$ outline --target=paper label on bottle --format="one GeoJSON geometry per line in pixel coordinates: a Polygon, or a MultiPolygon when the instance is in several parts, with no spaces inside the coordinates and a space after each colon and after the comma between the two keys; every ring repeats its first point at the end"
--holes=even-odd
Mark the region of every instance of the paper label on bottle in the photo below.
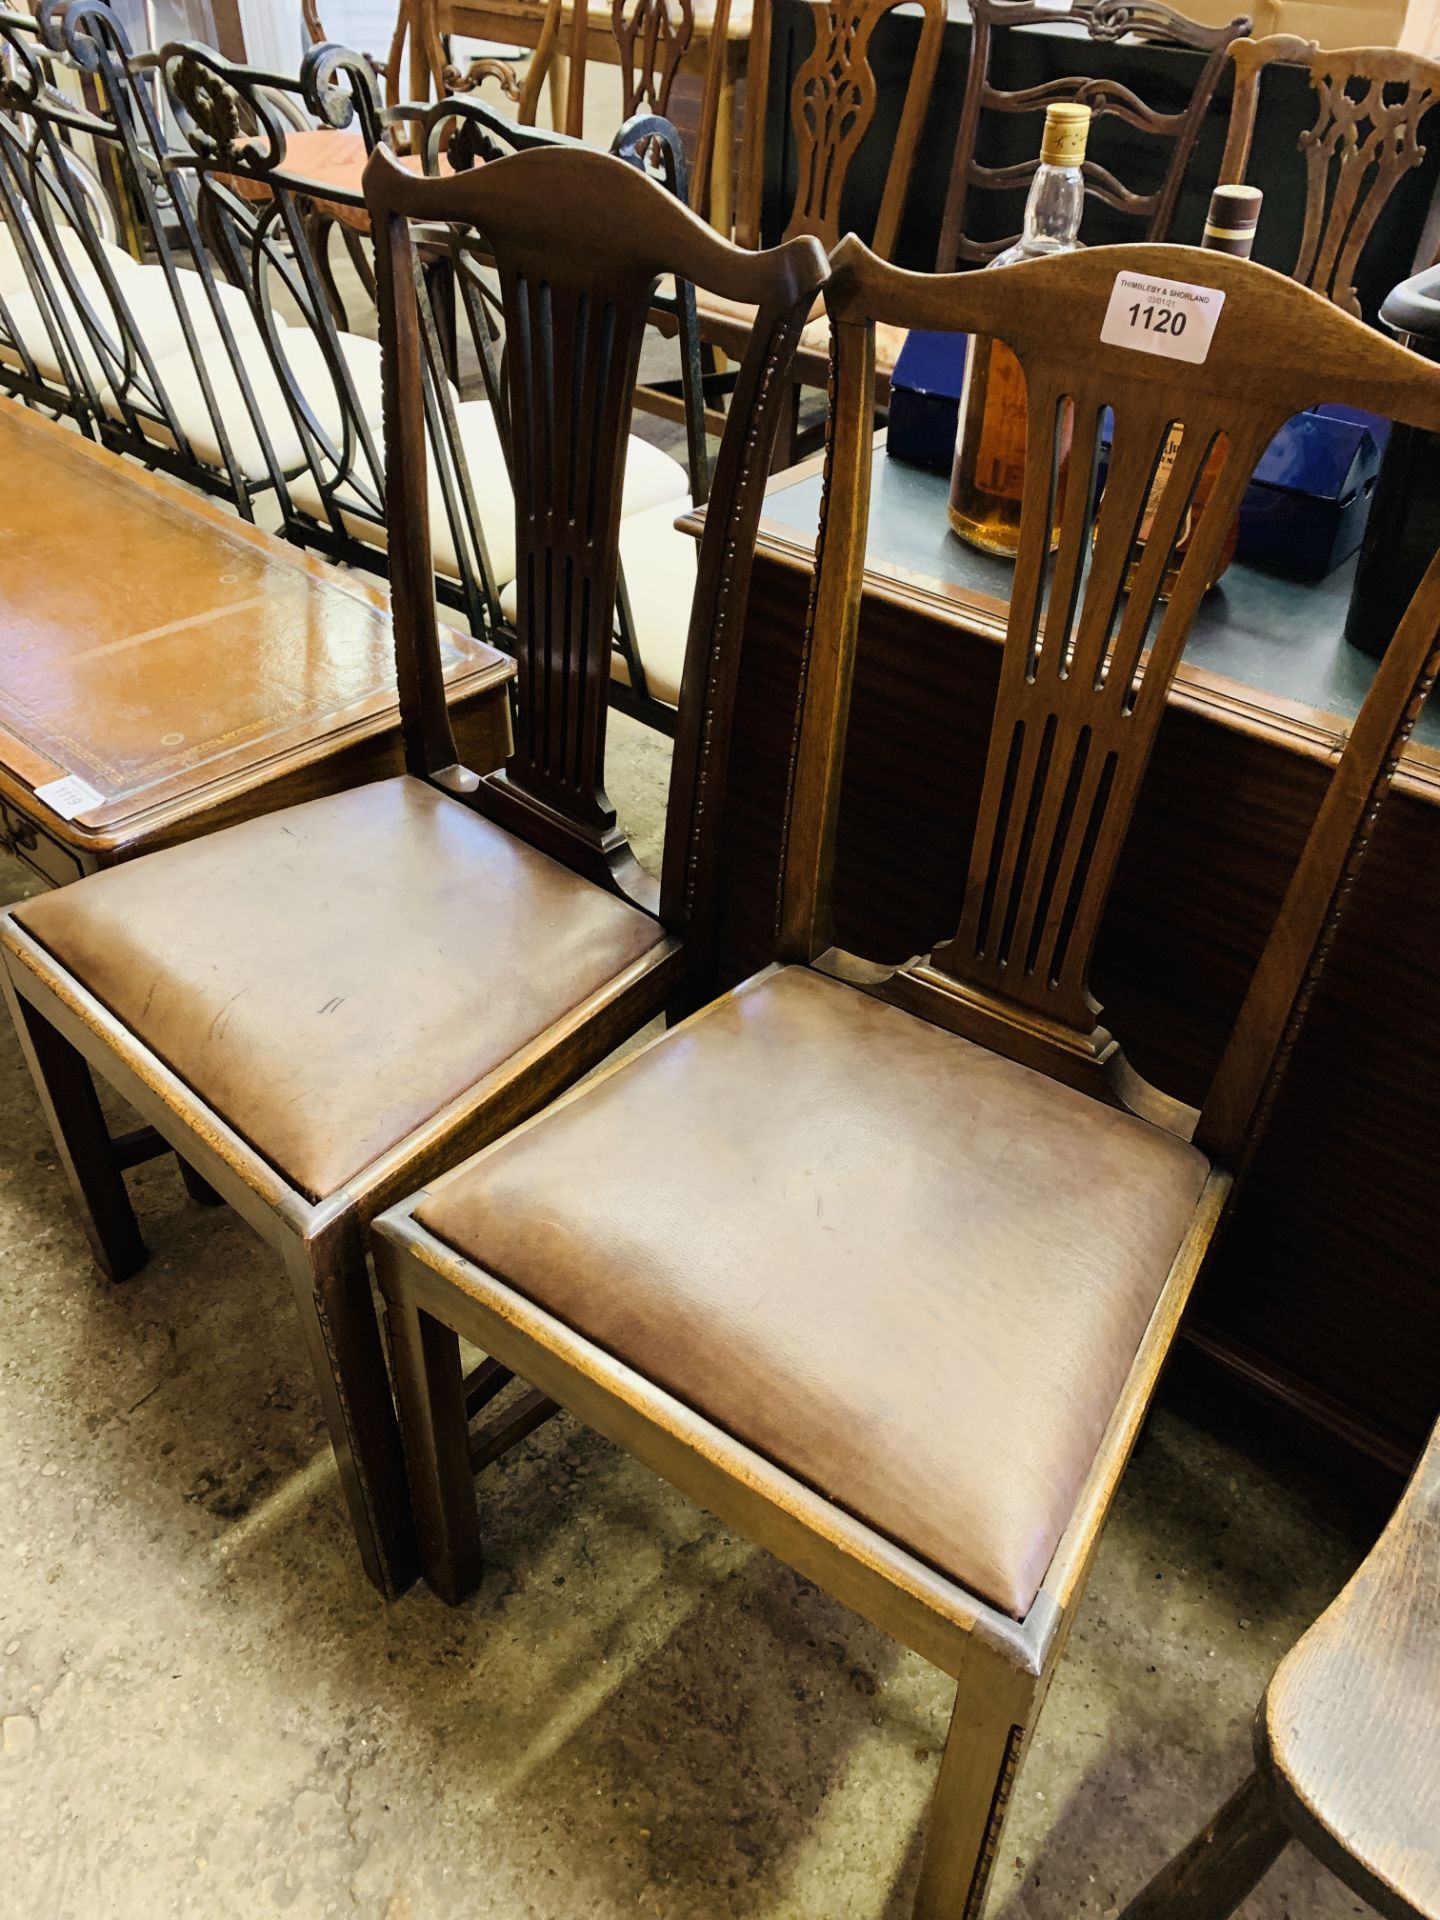
{"type": "Polygon", "coordinates": [[[1164,281],[1122,271],[1116,277],[1100,334],[1101,342],[1199,365],[1206,361],[1225,296],[1222,290],[1186,283],[1164,281]]]}
{"type": "Polygon", "coordinates": [[[105,796],[79,776],[70,775],[34,788],[34,797],[61,819],[69,820],[104,803],[105,796]]]}
{"type": "Polygon", "coordinates": [[[1016,356],[1000,341],[990,341],[987,359],[983,414],[975,460],[974,480],[979,488],[997,497],[1017,503],[1022,497],[1025,464],[1027,399],[1024,375],[1016,356]]]}

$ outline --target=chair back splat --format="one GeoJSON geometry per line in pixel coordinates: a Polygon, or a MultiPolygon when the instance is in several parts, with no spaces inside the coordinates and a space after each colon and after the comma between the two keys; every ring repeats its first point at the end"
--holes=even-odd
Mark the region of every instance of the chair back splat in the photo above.
{"type": "MultiPolygon", "coordinates": [[[[1365,47],[1322,51],[1317,43],[1281,33],[1258,39],[1240,38],[1228,49],[1235,75],[1232,110],[1220,178],[1226,184],[1244,182],[1258,110],[1263,70],[1277,61],[1306,67],[1315,97],[1315,120],[1298,138],[1305,171],[1304,223],[1293,276],[1359,318],[1362,311],[1355,280],[1365,247],[1383,211],[1406,174],[1423,163],[1427,151],[1419,137],[1422,123],[1440,100],[1440,63],[1392,48],[1365,47]]],[[[1423,232],[1416,235],[1415,271],[1433,263],[1440,237],[1434,208],[1423,232]]]]}
{"type": "Polygon", "coordinates": [[[837,250],[827,291],[837,354],[818,570],[807,641],[780,910],[780,956],[814,962],[927,1018],[1189,1137],[1233,1171],[1278,1079],[1403,743],[1436,672],[1440,559],[1432,563],[1382,663],[1323,803],[1202,1114],[1184,1107],[1139,1079],[1102,1023],[1088,978],[1101,915],[1185,640],[1256,460],[1285,419],[1318,401],[1340,401],[1433,431],[1440,423],[1440,371],[1281,275],[1239,260],[1168,247],[1098,249],[982,275],[916,276],[886,265],[853,239],[837,250]],[[891,970],[832,949],[830,886],[873,457],[871,371],[875,322],[994,335],[1014,350],[1026,376],[1028,443],[1020,542],[977,829],[967,860],[959,926],[928,955],[891,970]],[[1209,350],[1194,364],[1101,339],[1120,273],[1144,282],[1203,282],[1221,301],[1209,350]],[[1064,442],[1069,463],[1057,552],[1049,553],[1064,442]],[[1151,497],[1162,455],[1178,429],[1181,439],[1157,505],[1151,497]],[[1113,444],[1101,494],[1099,428],[1113,408],[1113,444]],[[1192,516],[1177,582],[1167,604],[1158,596],[1192,516]],[[1148,511],[1154,518],[1126,593],[1137,535],[1148,511]],[[1196,488],[1208,466],[1214,491],[1192,517],[1196,488]]]}
{"type": "MultiPolygon", "coordinates": [[[[875,119],[879,98],[877,79],[869,57],[871,41],[880,22],[897,7],[901,0],[806,0],[815,30],[812,50],[795,74],[789,105],[797,178],[784,235],[812,234],[830,248],[840,240],[842,202],[851,165],[875,119]]],[[[945,0],[920,0],[922,19],[873,235],[875,250],[888,256],[898,235],[940,57],[945,20],[945,0]]],[[[756,203],[741,210],[739,231],[752,240],[758,237],[764,104],[762,99],[746,110],[746,138],[751,151],[745,168],[756,203]]],[[[761,39],[751,38],[751,68],[758,91],[764,87],[769,31],[767,6],[756,8],[761,39]]]]}
{"type": "Polygon", "coordinates": [[[666,924],[707,950],[715,835],[702,831],[721,802],[741,630],[755,534],[790,358],[827,263],[813,239],[798,239],[762,255],[732,247],[634,166],[591,151],[555,147],[495,161],[447,179],[417,178],[379,148],[364,175],[375,243],[382,338],[391,572],[407,761],[411,773],[469,793],[476,807],[578,870],[648,905],[654,893],[635,862],[604,787],[604,762],[624,459],[642,340],[656,283],[665,273],[756,306],[759,315],[714,469],[683,672],[659,911],[666,924]],[[458,769],[442,694],[427,523],[423,382],[412,222],[471,231],[495,263],[506,337],[505,373],[516,519],[518,700],[514,751],[505,769],[480,781],[458,769]]]}

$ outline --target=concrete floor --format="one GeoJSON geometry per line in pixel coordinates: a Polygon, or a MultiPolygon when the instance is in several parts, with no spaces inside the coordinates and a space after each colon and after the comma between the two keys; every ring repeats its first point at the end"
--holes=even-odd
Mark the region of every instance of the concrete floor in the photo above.
{"type": "MultiPolygon", "coordinates": [[[[0,1912],[11,1920],[360,1915],[373,1920],[571,1920],[659,1914],[675,1920],[902,1920],[949,1705],[944,1679],[563,1416],[491,1473],[483,1485],[490,1571],[471,1605],[449,1612],[422,1588],[387,1608],[360,1575],[282,1273],[234,1216],[189,1205],[170,1161],[141,1169],[134,1184],[153,1258],[141,1277],[112,1290],[96,1279],[7,1022],[0,1038],[0,1567],[0,1912]]],[[[991,1920],[1063,1920],[1112,1914],[1242,1776],[1252,1710],[1275,1659],[1333,1594],[1377,1530],[1381,1512],[1344,1495],[1300,1446],[1236,1409],[1199,1416],[1172,1392],[1142,1439],[1017,1795],[989,1910],[991,1920]]],[[[1367,1910],[1293,1849],[1243,1911],[1252,1920],[1329,1920],[1367,1910]]],[[[617,722],[615,797],[653,855],[666,764],[662,742],[617,722]]],[[[27,890],[20,869],[0,861],[0,900],[27,890]]]]}

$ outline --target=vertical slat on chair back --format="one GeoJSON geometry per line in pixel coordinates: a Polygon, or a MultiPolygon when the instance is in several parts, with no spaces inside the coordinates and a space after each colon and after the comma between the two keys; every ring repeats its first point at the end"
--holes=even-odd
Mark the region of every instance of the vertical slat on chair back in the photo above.
{"type": "MultiPolygon", "coordinates": [[[[959,926],[921,962],[887,976],[879,989],[935,1021],[1184,1130],[1196,1120],[1139,1083],[1100,1024],[1088,977],[1099,922],[1188,631],[1258,457],[1284,419],[1321,400],[1339,400],[1431,428],[1440,420],[1440,372],[1284,278],[1245,262],[1166,247],[1100,249],[983,275],[903,275],[848,241],[836,256],[828,297],[837,333],[836,395],[783,884],[780,951],[788,959],[814,960],[830,945],[829,893],[872,456],[866,400],[873,322],[996,335],[1014,350],[1026,375],[1028,440],[1020,542],[977,828],[967,856],[959,926]],[[1224,297],[1209,353],[1195,365],[1100,339],[1119,273],[1155,283],[1201,284],[1224,297]],[[1177,427],[1184,433],[1128,594],[1125,579],[1165,445],[1177,427]],[[1207,463],[1215,489],[1193,525],[1168,605],[1158,595],[1207,463]],[[1061,431],[1070,433],[1068,475],[1057,553],[1049,555],[1061,431]],[[1104,410],[1113,409],[1114,440],[1100,496],[1098,435],[1104,410]]],[[[1434,566],[1376,684],[1260,975],[1262,1000],[1248,1015],[1245,1068],[1276,1056],[1305,978],[1287,970],[1315,946],[1305,929],[1339,888],[1359,799],[1372,810],[1388,781],[1440,623],[1440,562],[1434,566]]],[[[1267,1074],[1253,1085],[1237,1065],[1216,1143],[1236,1154],[1267,1074]]]]}
{"type": "Polygon", "coordinates": [[[936,267],[943,271],[989,259],[1011,244],[1018,235],[983,240],[967,230],[976,192],[1012,191],[1025,185],[1038,167],[1038,129],[1033,156],[1010,165],[989,166],[978,155],[982,115],[990,113],[1040,115],[1051,101],[1076,101],[1090,106],[1097,119],[1112,114],[1155,142],[1165,159],[1160,185],[1147,193],[1128,188],[1092,152],[1084,166],[1087,193],[1137,222],[1136,238],[1154,241],[1168,238],[1181,183],[1225,65],[1228,43],[1250,30],[1251,20],[1243,15],[1222,26],[1204,25],[1156,0],[1077,0],[1064,8],[1063,20],[1083,26],[1092,43],[1138,42],[1187,48],[1204,55],[1185,106],[1176,112],[1159,111],[1118,80],[1077,75],[1010,92],[995,85],[993,63],[1008,28],[1055,22],[1057,10],[1045,0],[971,0],[972,40],[959,128],[942,222],[936,267]]]}
{"type": "MultiPolygon", "coordinates": [[[[1423,163],[1427,152],[1419,137],[1422,122],[1440,100],[1440,63],[1391,48],[1371,47],[1321,51],[1317,43],[1287,34],[1238,39],[1229,49],[1235,76],[1230,125],[1220,175],[1222,183],[1242,183],[1247,169],[1264,68],[1275,61],[1306,67],[1316,97],[1315,120],[1298,138],[1306,173],[1304,224],[1293,276],[1358,318],[1362,311],[1355,283],[1361,256],[1388,201],[1406,174],[1423,163]]],[[[1416,233],[1414,268],[1431,265],[1439,238],[1432,219],[1424,234],[1416,233]]]]}
{"type": "MultiPolygon", "coordinates": [[[[568,147],[507,158],[448,179],[415,178],[381,150],[371,157],[365,183],[375,236],[386,360],[386,436],[397,648],[423,662],[434,654],[420,413],[411,221],[456,224],[482,237],[498,272],[505,319],[517,549],[519,691],[514,754],[504,770],[480,783],[474,802],[495,817],[604,883],[648,896],[605,791],[604,767],[622,482],[641,343],[656,283],[667,272],[758,306],[759,315],[717,464],[703,541],[681,703],[676,767],[687,818],[719,798],[736,649],[761,490],[781,406],[780,380],[825,267],[814,241],[798,241],[759,256],[729,246],[645,175],[609,156],[568,147]]],[[[417,696],[407,741],[411,771],[462,787],[432,671],[412,671],[417,696]]],[[[686,918],[686,889],[676,881],[665,896],[677,924],[686,918]]],[[[674,858],[684,867],[690,851],[677,839],[674,858]]]]}
{"type": "MultiPolygon", "coordinates": [[[[96,237],[78,193],[74,159],[65,136],[82,128],[88,138],[93,115],[74,113],[49,85],[31,20],[0,13],[0,229],[15,267],[0,290],[0,382],[12,393],[72,418],[89,433],[100,411],[100,397],[58,295],[76,290],[63,248],[51,243],[61,232],[96,237]],[[33,307],[43,340],[21,319],[22,310],[33,307]]],[[[109,262],[100,254],[97,272],[107,292],[114,282],[109,262]]]]}

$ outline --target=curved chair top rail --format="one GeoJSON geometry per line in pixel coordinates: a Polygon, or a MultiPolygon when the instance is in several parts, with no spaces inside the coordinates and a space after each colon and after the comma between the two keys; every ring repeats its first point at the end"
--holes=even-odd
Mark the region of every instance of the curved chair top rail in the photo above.
{"type": "Polygon", "coordinates": [[[1224,1166],[1239,1169],[1278,1084],[1397,758],[1440,663],[1440,555],[1432,563],[1381,664],[1321,809],[1200,1114],[1147,1087],[1124,1062],[1089,990],[1089,965],[1102,911],[1185,640],[1258,457],[1287,417],[1320,400],[1344,401],[1432,431],[1440,429],[1440,370],[1286,277],[1245,261],[1162,245],[1088,250],[987,273],[923,276],[890,267],[852,238],[837,249],[826,294],[834,326],[836,363],[817,583],[807,641],[805,691],[789,804],[780,929],[782,956],[812,961],[830,949],[829,891],[872,462],[873,321],[998,337],[1019,357],[1027,388],[1027,454],[1017,562],[978,825],[969,857],[959,929],[922,960],[885,976],[879,989],[931,1018],[1194,1138],[1224,1166]],[[1221,300],[1209,349],[1194,364],[1101,337],[1151,289],[1178,282],[1221,300]],[[1099,429],[1108,409],[1114,433],[1101,494],[1099,429]],[[1154,482],[1178,426],[1181,440],[1157,503],[1154,482]],[[1172,552],[1181,559],[1167,605],[1160,596],[1172,552]],[[1203,512],[1190,519],[1202,474],[1213,487],[1203,512]],[[1061,506],[1057,482],[1067,432],[1069,479],[1061,506]],[[1149,534],[1127,586],[1139,528],[1148,513],[1149,534]]]}
{"type": "Polygon", "coordinates": [[[1142,194],[1127,187],[1091,154],[1083,165],[1087,191],[1117,211],[1144,222],[1144,239],[1161,241],[1168,236],[1180,187],[1224,67],[1230,42],[1251,30],[1246,14],[1218,27],[1197,21],[1158,0],[1072,0],[1061,16],[1043,0],[971,0],[972,45],[937,257],[939,271],[986,260],[1013,242],[1013,236],[991,241],[976,240],[965,231],[972,190],[1015,189],[1027,183],[1039,164],[1035,155],[1015,164],[993,168],[979,160],[977,150],[983,113],[1038,113],[1054,101],[1075,101],[1089,105],[1096,116],[1114,115],[1142,134],[1171,145],[1159,186],[1142,194]],[[1099,45],[1127,40],[1186,49],[1205,56],[1183,107],[1171,113],[1154,108],[1117,78],[1074,74],[1015,91],[998,87],[991,76],[997,29],[1056,23],[1058,17],[1083,27],[1088,40],[1099,45]]]}
{"type": "Polygon", "coordinates": [[[623,474],[640,354],[657,282],[668,274],[758,309],[715,464],[685,652],[658,911],[666,926],[685,935],[702,974],[711,962],[717,817],[722,804],[739,648],[758,517],[786,392],[784,377],[828,263],[810,237],[758,254],[731,245],[634,165],[590,150],[548,146],[438,179],[409,172],[382,146],[370,156],[363,179],[374,239],[385,359],[385,434],[392,584],[407,765],[591,877],[653,907],[653,894],[635,864],[603,785],[623,474]],[[514,752],[503,771],[480,780],[458,766],[439,669],[425,504],[427,486],[413,232],[436,226],[473,228],[493,259],[503,308],[516,539],[518,696],[514,752]]]}
{"type": "Polygon", "coordinates": [[[564,258],[608,264],[618,276],[657,279],[672,272],[734,300],[771,307],[788,305],[805,285],[816,291],[825,278],[825,256],[816,239],[803,235],[758,252],[730,244],[656,182],[618,158],[583,147],[548,146],[441,180],[413,174],[378,150],[365,173],[365,197],[372,211],[420,222],[464,222],[495,243],[503,236],[520,256],[542,265],[564,258]],[[545,219],[536,219],[539,204],[545,207],[545,219]]]}
{"type": "Polygon", "coordinates": [[[851,237],[833,253],[825,303],[835,322],[872,320],[939,331],[981,332],[1004,339],[1019,356],[1063,362],[1084,342],[1084,366],[1088,383],[1204,391],[1222,382],[1236,402],[1265,405],[1285,418],[1318,400],[1342,400],[1431,430],[1440,425],[1440,371],[1420,356],[1343,313],[1289,277],[1255,263],[1162,243],[1094,248],[1018,265],[994,275],[918,273],[892,266],[851,237]],[[1226,296],[1208,358],[1201,366],[1100,341],[1102,319],[1118,272],[1144,280],[1206,284],[1226,296]],[[1292,350],[1276,353],[1276,340],[1292,343],[1292,350]]]}
{"type": "MultiPolygon", "coordinates": [[[[1235,77],[1230,121],[1219,182],[1243,183],[1248,165],[1264,68],[1276,62],[1305,67],[1317,97],[1315,122],[1300,133],[1298,145],[1306,166],[1305,223],[1292,274],[1357,317],[1362,313],[1354,281],[1359,260],[1383,210],[1405,174],[1422,163],[1427,150],[1418,140],[1421,123],[1440,99],[1440,62],[1392,48],[1367,47],[1321,50],[1317,42],[1286,34],[1237,39],[1228,51],[1235,77]]],[[[1414,267],[1430,265],[1439,236],[1433,212],[1414,249],[1414,267]]]]}

